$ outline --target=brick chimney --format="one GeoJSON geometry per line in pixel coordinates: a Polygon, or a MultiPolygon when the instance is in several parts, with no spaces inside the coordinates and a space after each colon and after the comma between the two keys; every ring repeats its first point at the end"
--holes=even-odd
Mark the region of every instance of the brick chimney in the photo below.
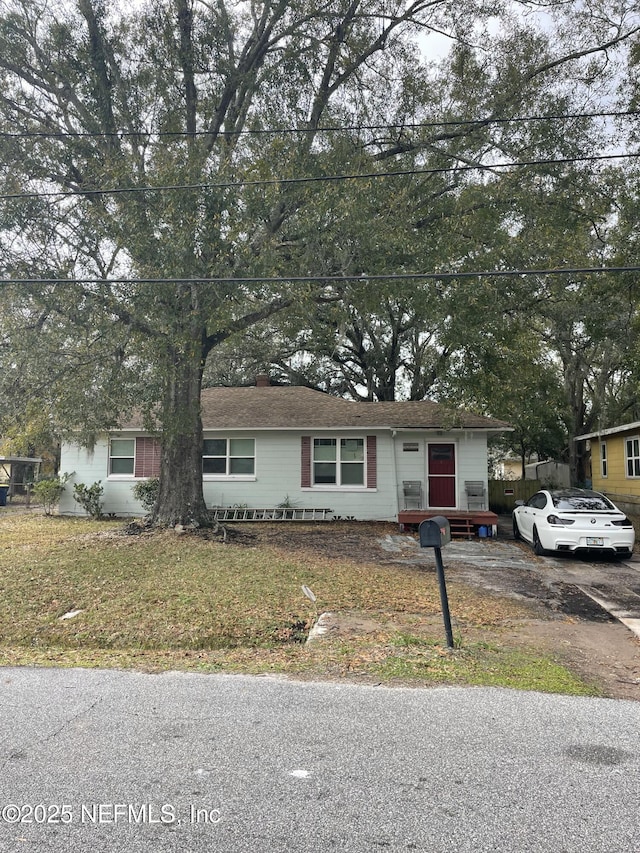
{"type": "Polygon", "coordinates": [[[261,388],[266,387],[270,387],[271,383],[270,378],[268,374],[258,374],[256,377],[256,387],[261,388]]]}

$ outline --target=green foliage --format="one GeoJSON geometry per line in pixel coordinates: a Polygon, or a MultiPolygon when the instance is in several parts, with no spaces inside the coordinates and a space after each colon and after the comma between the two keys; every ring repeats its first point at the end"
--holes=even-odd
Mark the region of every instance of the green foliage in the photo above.
{"type": "Polygon", "coordinates": [[[520,690],[530,690],[571,695],[598,695],[598,691],[553,659],[525,650],[480,642],[467,644],[462,650],[457,643],[455,649],[446,653],[436,647],[432,650],[416,646],[387,658],[375,666],[375,670],[386,679],[400,678],[420,682],[459,684],[482,686],[502,686],[520,690]]]}
{"type": "MultiPolygon", "coordinates": [[[[23,401],[36,400],[48,417],[37,429],[91,443],[99,432],[112,427],[135,406],[142,408],[149,429],[163,430],[162,478],[154,520],[169,524],[207,516],[200,477],[184,461],[187,447],[194,459],[202,432],[197,397],[202,369],[212,351],[234,340],[238,347],[216,379],[242,376],[248,366],[274,364],[280,376],[369,400],[438,395],[460,362],[479,353],[483,323],[494,329],[514,312],[527,317],[568,377],[562,415],[569,436],[581,418],[580,391],[602,397],[594,381],[620,370],[625,352],[616,346],[614,359],[602,359],[602,329],[583,328],[601,348],[581,350],[580,319],[569,328],[561,316],[545,317],[543,287],[528,295],[518,279],[486,286],[474,280],[380,282],[377,275],[519,267],[549,267],[610,259],[608,234],[619,208],[602,175],[556,163],[527,168],[491,169],[500,161],[579,156],[600,150],[611,131],[605,120],[525,120],[525,116],[561,115],[612,102],[619,82],[609,70],[620,60],[629,28],[625,3],[600,16],[575,0],[553,3],[557,27],[485,0],[452,11],[450,2],[362,4],[339,0],[330,7],[307,2],[252,4],[164,2],[118,6],[97,0],[65,5],[63,20],[48,0],[7,1],[0,12],[0,145],[2,210],[0,249],[0,433],[30,434],[23,401]],[[423,60],[425,39],[446,32],[456,48],[438,64],[423,60]],[[310,274],[331,277],[331,283],[292,283],[293,277],[310,274]],[[592,61],[606,40],[608,60],[599,72],[592,61]],[[245,346],[248,331],[261,324],[254,348],[245,346]],[[315,180],[342,174],[361,175],[359,180],[315,180]],[[619,33],[620,52],[609,31],[619,33]]],[[[606,410],[598,398],[589,417],[606,410]]],[[[563,312],[556,292],[547,303],[563,312]]],[[[638,221],[632,204],[627,221],[638,221]]],[[[507,348],[519,343],[505,334],[507,348]]]]}
{"type": "MultiPolygon", "coordinates": [[[[521,618],[529,622],[531,610],[493,595],[477,595],[464,585],[455,595],[479,641],[450,653],[442,648],[442,627],[428,628],[439,608],[438,586],[433,573],[342,559],[327,559],[313,547],[271,548],[268,535],[250,548],[227,545],[223,549],[200,537],[181,538],[169,533],[132,538],[127,548],[115,547],[113,540],[99,535],[102,528],[116,529],[116,525],[68,518],[51,520],[21,515],[0,518],[0,545],[13,555],[3,566],[3,606],[0,610],[0,663],[122,667],[136,669],[217,669],[251,672],[313,672],[318,677],[354,676],[414,679],[421,684],[481,684],[572,693],[589,692],[585,685],[547,658],[523,648],[521,637],[510,640],[509,624],[518,632],[521,618]],[[300,626],[308,622],[309,604],[298,588],[303,581],[320,590],[335,612],[381,623],[380,631],[349,632],[343,637],[327,637],[310,648],[300,644],[300,626]],[[70,608],[81,611],[72,621],[59,619],[70,608]]],[[[335,544],[340,535],[333,528],[325,534],[335,544]]]]}
{"type": "Polygon", "coordinates": [[[71,474],[65,474],[59,476],[40,479],[33,487],[33,493],[37,501],[42,504],[45,515],[51,515],[58,504],[64,490],[66,482],[70,478],[71,474]]]}
{"type": "MultiPolygon", "coordinates": [[[[0,405],[0,452],[6,455],[29,457],[36,456],[43,458],[45,465],[53,466],[58,450],[58,443],[53,433],[48,407],[44,407],[41,402],[29,399],[17,400],[20,386],[20,380],[12,366],[3,364],[3,368],[9,371],[12,380],[18,384],[18,389],[14,386],[12,396],[4,398],[4,405],[0,405]]],[[[4,374],[0,380],[0,388],[9,380],[4,374]]]]}
{"type": "Polygon", "coordinates": [[[90,518],[95,519],[100,519],[103,515],[102,511],[103,507],[101,500],[104,490],[99,480],[90,486],[80,483],[74,484],[74,500],[81,505],[90,518]]]}
{"type": "Polygon", "coordinates": [[[159,478],[150,478],[146,480],[138,482],[133,486],[132,490],[134,498],[142,504],[143,508],[149,512],[153,509],[158,497],[160,483],[159,478]]]}

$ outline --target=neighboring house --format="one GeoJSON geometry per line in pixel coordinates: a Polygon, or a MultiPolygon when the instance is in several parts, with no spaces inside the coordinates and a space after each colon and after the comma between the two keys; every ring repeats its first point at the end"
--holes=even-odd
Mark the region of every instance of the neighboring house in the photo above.
{"type": "Polygon", "coordinates": [[[546,460],[527,464],[525,467],[525,480],[536,480],[546,487],[568,487],[571,485],[569,465],[551,460],[546,460]]]}
{"type": "MultiPolygon", "coordinates": [[[[479,481],[487,487],[487,435],[511,429],[505,422],[450,409],[433,402],[352,402],[303,387],[278,387],[269,385],[265,376],[255,387],[205,389],[202,393],[202,417],[204,436],[202,465],[205,501],[209,507],[273,508],[283,504],[299,508],[329,509],[337,516],[369,520],[394,520],[405,505],[405,480],[419,485],[419,507],[467,510],[468,504],[464,481],[479,481]]],[[[160,474],[159,440],[144,430],[140,419],[135,419],[108,435],[102,435],[91,451],[69,443],[62,447],[61,472],[74,472],[59,506],[62,513],[81,513],[71,494],[74,481],[89,484],[101,480],[104,487],[104,512],[120,515],[143,515],[143,508],[133,499],[132,488],[137,481],[160,474]]]]}
{"type": "Polygon", "coordinates": [[[522,474],[522,460],[518,457],[506,456],[495,460],[492,467],[492,476],[494,479],[507,480],[517,480],[521,478],[522,474]]]}
{"type": "Polygon", "coordinates": [[[38,477],[40,466],[43,460],[39,457],[5,456],[0,454],[0,487],[6,487],[9,497],[13,496],[17,490],[26,488],[25,483],[33,483],[38,477]]]}
{"type": "Polygon", "coordinates": [[[546,486],[561,487],[570,486],[570,469],[568,464],[551,460],[539,460],[535,454],[530,462],[524,465],[524,479],[522,475],[522,459],[508,456],[494,462],[493,467],[494,479],[509,481],[530,480],[538,480],[542,484],[546,486]]]}
{"type": "Polygon", "coordinates": [[[593,488],[611,496],[615,502],[620,502],[615,496],[635,498],[634,504],[640,501],[640,421],[635,422],[575,437],[575,442],[586,441],[591,457],[591,479],[593,488]]]}

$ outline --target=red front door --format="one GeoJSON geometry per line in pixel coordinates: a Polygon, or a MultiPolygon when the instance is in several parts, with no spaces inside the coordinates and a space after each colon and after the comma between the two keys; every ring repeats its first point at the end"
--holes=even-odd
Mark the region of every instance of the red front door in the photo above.
{"type": "Polygon", "coordinates": [[[428,507],[456,507],[456,478],[455,447],[454,443],[428,443],[428,507]]]}

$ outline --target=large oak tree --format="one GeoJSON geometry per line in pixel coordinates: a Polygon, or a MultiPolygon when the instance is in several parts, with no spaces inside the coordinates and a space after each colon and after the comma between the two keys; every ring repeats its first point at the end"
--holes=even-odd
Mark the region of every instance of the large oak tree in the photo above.
{"type": "MultiPolygon", "coordinates": [[[[321,125],[338,127],[363,119],[381,97],[392,106],[410,53],[400,38],[416,28],[456,31],[463,17],[448,0],[366,3],[355,0],[336,2],[199,3],[195,0],[150,3],[130,9],[97,0],[81,0],[53,6],[43,0],[9,0],[1,5],[0,34],[2,200],[0,258],[3,284],[5,383],[13,376],[29,395],[39,386],[63,429],[79,427],[86,436],[111,425],[134,402],[147,402],[162,439],[161,488],[154,518],[160,523],[207,522],[201,479],[202,428],[199,403],[203,369],[210,352],[221,342],[294,304],[336,299],[335,287],[288,285],[287,276],[319,272],[310,246],[318,240],[303,213],[314,202],[315,189],[294,179],[334,173],[346,163],[345,133],[318,134],[321,125]],[[46,372],[58,379],[46,385],[46,372]]],[[[351,145],[354,165],[360,148],[351,145]]]]}
{"type": "MultiPolygon", "coordinates": [[[[167,524],[208,520],[202,493],[200,393],[204,367],[218,346],[269,318],[321,316],[321,330],[332,304],[353,298],[347,279],[416,266],[478,263],[486,236],[457,245],[451,225],[474,210],[463,207],[474,189],[468,168],[515,151],[509,125],[493,123],[519,114],[528,98],[562,68],[576,69],[585,57],[599,57],[630,35],[625,3],[618,4],[619,20],[596,15],[572,37],[560,29],[556,41],[504,14],[503,61],[495,65],[492,52],[471,47],[487,38],[486,23],[502,10],[485,0],[463,6],[451,0],[355,0],[240,3],[158,0],[130,8],[103,0],[83,0],[53,5],[43,0],[3,0],[0,21],[0,151],[2,195],[0,213],[3,382],[49,403],[59,431],[78,429],[88,440],[138,403],[162,440],[161,489],[154,520],[167,524]],[[424,62],[415,42],[433,32],[447,34],[457,46],[446,71],[424,62]],[[328,181],[328,176],[396,171],[394,190],[385,193],[375,180],[328,181]],[[426,119],[448,120],[452,115],[482,124],[424,125],[426,119]],[[306,285],[291,281],[309,275],[306,285]]],[[[352,339],[371,318],[365,302],[351,314],[352,339]]],[[[385,293],[382,308],[400,316],[402,294],[385,293]]],[[[389,397],[393,365],[374,396],[389,397]]],[[[421,346],[423,328],[400,328],[421,346]]],[[[414,299],[407,315],[423,323],[423,313],[414,299]]],[[[432,306],[431,293],[421,290],[422,306],[432,306]]]]}

